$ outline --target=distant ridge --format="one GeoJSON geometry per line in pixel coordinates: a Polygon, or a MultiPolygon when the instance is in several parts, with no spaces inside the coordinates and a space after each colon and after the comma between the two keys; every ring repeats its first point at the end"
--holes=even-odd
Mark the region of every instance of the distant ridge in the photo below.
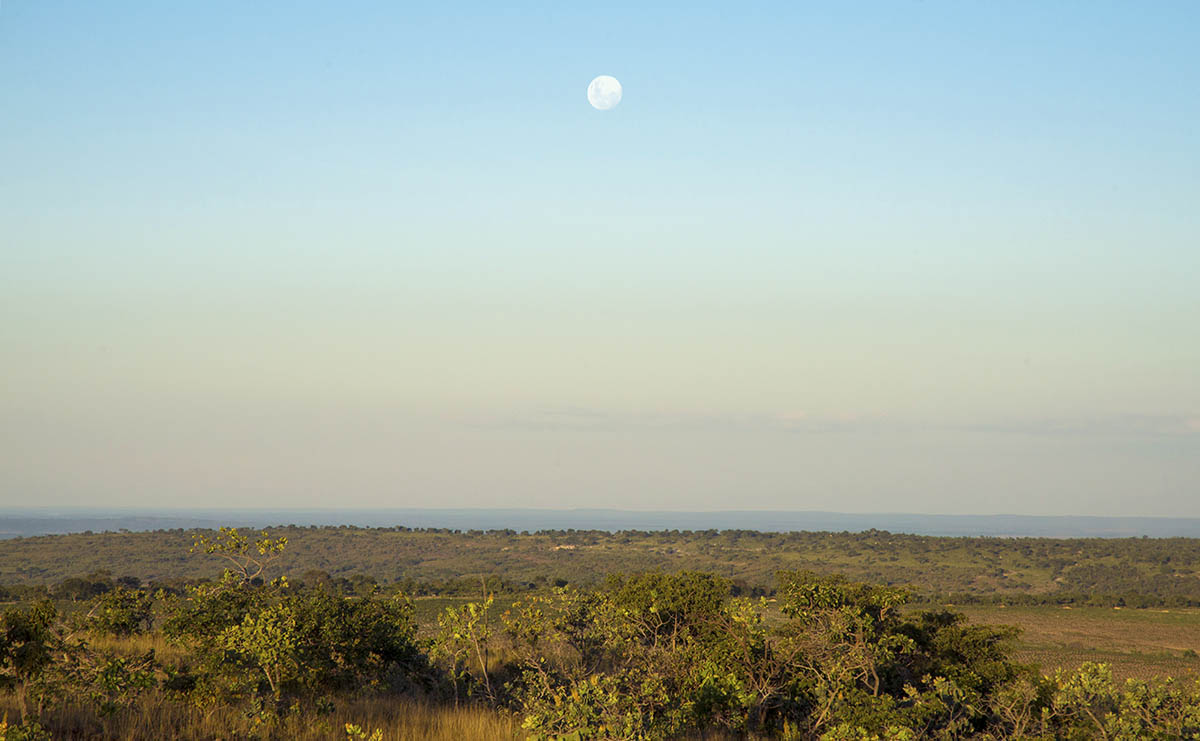
{"type": "Polygon", "coordinates": [[[1043,537],[1200,537],[1200,518],[1003,515],[937,515],[894,513],[866,514],[807,511],[742,510],[701,512],[643,511],[605,509],[422,509],[412,508],[344,510],[322,509],[269,510],[217,509],[162,510],[78,508],[0,509],[0,538],[102,531],[210,528],[227,524],[251,527],[328,525],[332,526],[442,528],[465,530],[510,529],[521,531],[560,529],[595,530],[682,530],[737,529],[770,532],[805,531],[858,532],[873,529],[910,534],[948,536],[1043,537]]]}

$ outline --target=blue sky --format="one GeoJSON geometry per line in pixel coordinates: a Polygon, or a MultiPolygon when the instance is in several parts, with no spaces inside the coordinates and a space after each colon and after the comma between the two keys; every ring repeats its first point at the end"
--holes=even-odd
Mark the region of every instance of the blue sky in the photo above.
{"type": "Polygon", "coordinates": [[[665,5],[304,3],[68,3],[7,0],[0,16],[0,503],[274,506],[586,506],[1200,515],[1200,9],[1193,3],[922,3],[665,5]],[[599,73],[621,79],[625,99],[609,113],[587,106],[585,87],[599,73]]]}

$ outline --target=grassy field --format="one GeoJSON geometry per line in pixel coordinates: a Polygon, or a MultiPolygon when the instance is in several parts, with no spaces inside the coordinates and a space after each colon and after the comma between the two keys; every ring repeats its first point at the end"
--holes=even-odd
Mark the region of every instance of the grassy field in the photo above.
{"type": "Polygon", "coordinates": [[[1116,677],[1147,679],[1155,675],[1200,676],[1200,657],[1193,653],[1200,648],[1200,609],[1150,609],[962,606],[953,608],[966,613],[974,622],[1016,625],[1023,631],[1016,649],[1019,661],[1037,664],[1047,673],[1059,668],[1072,669],[1087,661],[1110,663],[1116,677]]]}

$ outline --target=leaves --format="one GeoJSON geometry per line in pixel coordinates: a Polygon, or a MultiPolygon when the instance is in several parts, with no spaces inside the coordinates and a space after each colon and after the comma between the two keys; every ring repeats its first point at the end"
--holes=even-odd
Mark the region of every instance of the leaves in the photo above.
{"type": "Polygon", "coordinates": [[[249,582],[262,578],[268,568],[286,548],[289,539],[282,536],[273,538],[266,530],[262,531],[256,539],[252,540],[234,527],[220,527],[214,538],[204,534],[193,535],[193,545],[190,552],[202,552],[206,554],[219,556],[230,564],[229,573],[244,582],[249,582]]]}
{"type": "MultiPolygon", "coordinates": [[[[662,739],[713,732],[742,736],[859,741],[878,739],[1171,739],[1200,737],[1200,685],[1171,681],[1114,683],[1108,666],[1092,664],[1044,678],[1012,662],[1013,628],[970,624],[954,611],[911,611],[905,590],[805,572],[780,572],[777,604],[733,597],[727,580],[704,572],[613,575],[599,589],[556,588],[528,594],[500,611],[486,581],[481,599],[442,611],[433,638],[418,640],[412,606],[404,596],[388,599],[364,576],[356,588],[340,594],[317,577],[293,585],[283,576],[265,582],[259,575],[286,547],[286,539],[222,528],[212,540],[197,537],[196,548],[234,564],[220,580],[155,595],[163,633],[184,656],[177,665],[160,666],[153,652],[119,654],[90,647],[48,601],[0,614],[0,681],[24,703],[24,718],[49,717],[48,708],[86,702],[103,722],[119,716],[146,692],[161,686],[164,702],[188,701],[212,713],[248,718],[252,733],[277,736],[296,712],[329,713],[341,699],[389,688],[400,691],[418,684],[425,698],[477,702],[518,712],[531,738],[662,739]]],[[[94,635],[135,633],[151,626],[155,601],[133,584],[114,588],[95,598],[78,624],[94,635]]],[[[379,741],[381,729],[326,720],[325,731],[351,739],[379,741]]],[[[0,738],[41,738],[38,725],[0,726],[0,738]]]]}

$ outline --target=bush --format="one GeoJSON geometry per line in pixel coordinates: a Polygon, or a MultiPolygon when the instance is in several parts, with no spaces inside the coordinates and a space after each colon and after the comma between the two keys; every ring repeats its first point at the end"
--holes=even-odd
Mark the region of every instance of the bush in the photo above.
{"type": "MultiPolygon", "coordinates": [[[[161,592],[163,634],[183,650],[180,662],[161,667],[152,655],[97,651],[72,636],[49,601],[0,614],[0,684],[19,698],[23,724],[0,726],[0,739],[47,739],[45,708],[86,705],[94,713],[88,734],[114,738],[117,718],[132,716],[131,705],[161,682],[163,702],[185,701],[242,724],[227,735],[285,737],[303,720],[363,694],[419,688],[424,697],[458,704],[462,699],[518,713],[531,738],[663,739],[702,734],[850,741],[917,739],[1200,739],[1200,685],[1169,680],[1115,684],[1107,666],[1092,664],[1044,678],[1012,661],[1013,628],[969,624],[962,615],[944,609],[910,612],[906,590],[806,572],[779,572],[776,613],[766,601],[732,597],[730,582],[704,572],[618,574],[591,591],[562,586],[547,593],[528,593],[495,620],[494,597],[443,610],[433,639],[419,642],[411,604],[403,596],[386,599],[362,577],[356,591],[313,573],[303,589],[262,575],[286,543],[264,534],[255,541],[225,528],[215,540],[196,540],[202,549],[233,564],[218,581],[192,585],[171,596],[161,592]]],[[[150,628],[151,600],[145,592],[124,584],[96,597],[81,623],[92,632],[128,636],[150,628]]],[[[382,732],[323,718],[313,728],[353,738],[377,738],[382,732]]],[[[62,737],[78,730],[52,729],[62,737]]]]}
{"type": "Polygon", "coordinates": [[[376,596],[348,599],[321,589],[293,590],[283,581],[258,587],[235,577],[192,588],[183,598],[171,601],[163,632],[188,650],[193,662],[170,682],[201,705],[243,704],[265,719],[298,702],[317,704],[323,696],[337,692],[374,690],[419,676],[425,664],[415,642],[416,627],[410,603],[402,596],[387,599],[376,596]]]}
{"type": "Polygon", "coordinates": [[[153,602],[150,596],[141,590],[119,586],[94,598],[91,607],[82,620],[84,627],[92,633],[117,636],[128,636],[149,632],[153,622],[153,602]]]}

